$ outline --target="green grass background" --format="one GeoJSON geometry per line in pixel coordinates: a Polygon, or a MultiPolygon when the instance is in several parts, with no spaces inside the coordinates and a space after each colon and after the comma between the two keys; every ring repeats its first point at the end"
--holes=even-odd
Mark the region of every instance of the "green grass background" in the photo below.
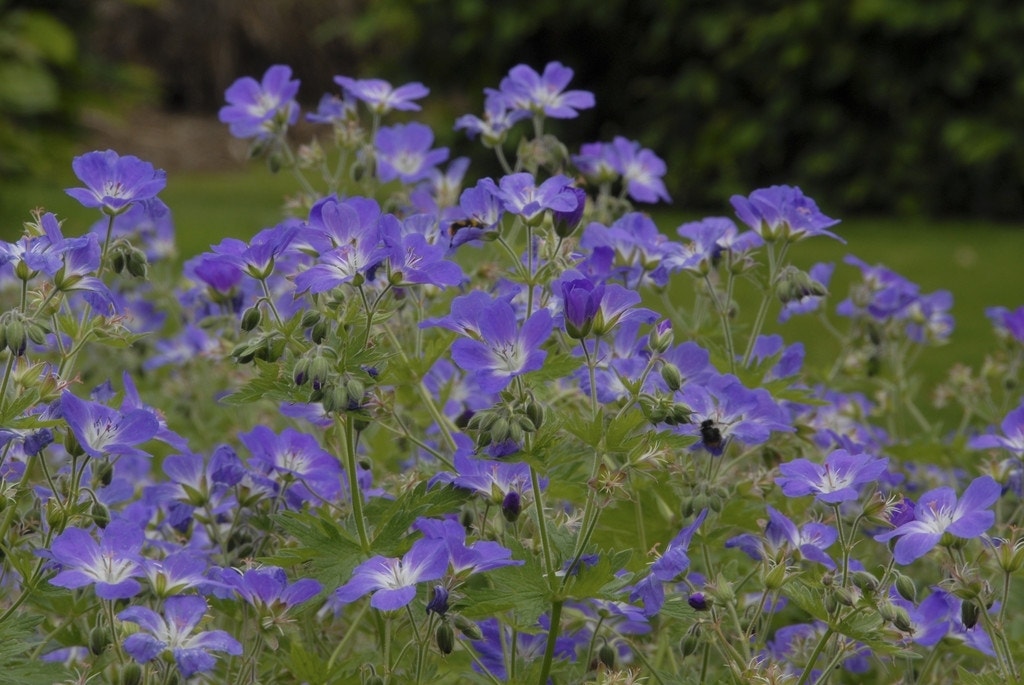
{"type": "MultiPolygon", "coordinates": [[[[822,237],[795,244],[789,253],[794,263],[805,268],[818,261],[839,261],[847,254],[853,254],[870,263],[882,263],[919,284],[923,293],[946,288],[954,293],[956,328],[949,344],[923,352],[919,369],[933,382],[945,377],[947,369],[956,362],[977,366],[994,343],[991,328],[983,309],[997,304],[1013,308],[1024,304],[1024,226],[965,220],[940,220],[857,217],[845,219],[835,230],[848,241],[846,245],[822,237]]],[[[296,187],[289,174],[272,175],[261,165],[255,162],[234,172],[170,175],[162,198],[172,208],[180,253],[186,257],[202,251],[226,236],[245,238],[265,227],[274,225],[284,216],[282,199],[296,187]]],[[[68,168],[66,177],[0,187],[0,239],[15,240],[34,207],[42,207],[65,219],[65,233],[75,236],[96,220],[96,212],[82,208],[62,190],[79,184],[68,168]]],[[[776,329],[789,340],[805,340],[809,363],[826,365],[831,359],[836,347],[821,341],[820,327],[808,317],[798,318],[776,329]]],[[[839,262],[830,288],[834,304],[845,295],[850,281],[859,278],[859,271],[839,262]]],[[[671,235],[681,222],[699,217],[676,210],[655,210],[654,218],[664,232],[671,235]]],[[[724,199],[720,214],[729,215],[732,209],[724,199]]],[[[740,308],[756,306],[740,298],[740,308]]]]}

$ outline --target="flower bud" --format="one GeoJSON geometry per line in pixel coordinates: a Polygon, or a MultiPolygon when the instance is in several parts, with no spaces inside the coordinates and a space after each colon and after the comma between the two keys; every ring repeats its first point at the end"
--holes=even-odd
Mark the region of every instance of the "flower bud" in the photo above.
{"type": "Polygon", "coordinates": [[[262,312],[258,306],[253,306],[245,310],[241,319],[240,325],[241,331],[250,332],[259,326],[262,320],[262,312]]]}
{"type": "Polygon", "coordinates": [[[648,346],[651,351],[656,354],[662,354],[667,351],[673,342],[673,331],[671,321],[667,319],[663,319],[657,324],[648,337],[648,346]]]}
{"type": "Polygon", "coordinates": [[[687,601],[690,607],[697,611],[706,611],[710,609],[714,601],[701,592],[695,592],[690,594],[687,601]]]}
{"type": "Polygon", "coordinates": [[[436,642],[439,650],[442,654],[447,655],[453,651],[455,638],[453,628],[446,622],[442,622],[438,627],[435,633],[436,642]]]}
{"type": "Polygon", "coordinates": [[[671,392],[679,390],[683,382],[683,378],[681,373],[677,366],[671,363],[665,362],[661,368],[661,375],[671,392]]]}
{"type": "Polygon", "coordinates": [[[611,670],[615,670],[617,655],[613,647],[606,643],[598,650],[598,658],[601,664],[611,670]]]}
{"type": "Polygon", "coordinates": [[[456,627],[467,639],[474,640],[479,640],[483,638],[482,633],[479,628],[474,622],[459,614],[455,614],[451,617],[456,627]]]}
{"type": "Polygon", "coordinates": [[[561,238],[567,238],[577,229],[582,220],[587,200],[587,192],[581,188],[573,187],[565,189],[576,196],[577,202],[577,206],[572,210],[563,212],[561,211],[553,211],[552,216],[555,233],[561,238]]]}
{"type": "Polygon", "coordinates": [[[701,628],[699,623],[695,623],[687,632],[683,637],[680,642],[679,648],[681,653],[684,658],[694,654],[697,650],[701,642],[701,628]]]}
{"type": "Polygon", "coordinates": [[[146,278],[148,271],[148,261],[144,252],[137,248],[132,248],[128,253],[126,261],[126,267],[130,275],[136,278],[146,278]]]}
{"type": "Polygon", "coordinates": [[[22,356],[26,351],[28,339],[24,324],[20,320],[12,319],[6,324],[5,329],[6,344],[8,348],[14,356],[22,356]]]}
{"type": "Polygon", "coordinates": [[[980,617],[980,610],[977,604],[973,601],[964,601],[961,605],[961,619],[965,628],[969,630],[976,625],[980,617]]]}
{"type": "Polygon", "coordinates": [[[91,508],[91,516],[95,524],[101,529],[105,529],[110,522],[110,514],[107,508],[102,504],[96,501],[91,508]]]}
{"type": "Polygon", "coordinates": [[[764,582],[766,589],[771,590],[776,590],[784,586],[788,578],[787,569],[785,564],[778,564],[769,570],[765,575],[764,582]]]}
{"type": "Polygon", "coordinates": [[[93,655],[100,656],[111,643],[110,637],[107,630],[100,626],[96,626],[89,632],[89,648],[93,655]]]}
{"type": "Polygon", "coordinates": [[[142,682],[143,671],[141,665],[135,662],[130,662],[123,665],[120,670],[117,681],[118,685],[140,685],[142,682]]]}
{"type": "Polygon", "coordinates": [[[542,427],[544,420],[544,408],[542,404],[531,398],[526,405],[525,411],[527,416],[529,417],[535,428],[535,430],[542,427]]]}
{"type": "Polygon", "coordinates": [[[315,323],[310,330],[310,336],[312,341],[316,344],[320,344],[326,339],[328,332],[328,322],[322,319],[315,323]]]}
{"type": "Polygon", "coordinates": [[[895,579],[895,587],[899,595],[905,600],[916,603],[916,586],[913,580],[908,576],[897,571],[895,579]]]}
{"type": "Polygon", "coordinates": [[[521,497],[518,492],[511,490],[502,498],[501,509],[502,513],[506,520],[511,523],[516,521],[520,515],[522,510],[521,497]]]}
{"type": "Polygon", "coordinates": [[[442,585],[435,585],[431,592],[431,597],[426,607],[426,611],[428,614],[432,612],[442,616],[446,614],[449,608],[448,600],[449,598],[449,591],[442,585]]]}
{"type": "Polygon", "coordinates": [[[114,472],[114,467],[112,463],[105,459],[96,461],[94,467],[94,476],[99,483],[101,487],[105,487],[111,484],[114,472]]]}
{"type": "Polygon", "coordinates": [[[302,328],[311,328],[321,321],[321,315],[319,311],[315,310],[306,310],[303,314],[300,324],[302,328]]]}
{"type": "Polygon", "coordinates": [[[850,578],[853,584],[864,593],[873,593],[877,591],[879,583],[873,574],[862,570],[852,571],[850,578]]]}

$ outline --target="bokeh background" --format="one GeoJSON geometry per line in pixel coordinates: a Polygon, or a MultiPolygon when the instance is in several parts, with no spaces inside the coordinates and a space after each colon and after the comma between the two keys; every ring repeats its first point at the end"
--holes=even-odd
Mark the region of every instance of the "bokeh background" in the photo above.
{"type": "Polygon", "coordinates": [[[1024,4],[1011,0],[792,0],[777,2],[738,0],[519,0],[77,0],[0,0],[0,172],[4,177],[51,172],[67,158],[52,137],[77,140],[131,135],[117,128],[134,124],[139,140],[154,127],[164,140],[134,145],[167,148],[155,162],[186,169],[222,167],[231,161],[226,139],[193,147],[176,143],[189,122],[196,141],[208,141],[197,119],[213,123],[225,89],[238,75],[260,75],[271,63],[289,63],[303,82],[302,98],[312,106],[337,74],[424,82],[434,91],[426,120],[435,125],[441,144],[470,146],[450,129],[455,115],[480,109],[482,91],[518,62],[541,66],[554,58],[576,69],[575,86],[595,91],[598,105],[561,134],[575,144],[624,134],[657,151],[669,165],[668,186],[677,202],[695,210],[718,207],[731,194],[778,182],[795,183],[838,214],[894,213],[1024,220],[1024,4]]]}
{"type": "MultiPolygon", "coordinates": [[[[415,118],[433,125],[439,144],[473,158],[473,177],[498,174],[491,155],[451,127],[457,115],[482,112],[483,88],[495,86],[511,66],[559,60],[577,71],[572,87],[595,91],[598,107],[551,129],[575,152],[580,144],[624,135],[637,140],[667,161],[672,206],[650,209],[667,233],[685,219],[730,212],[728,197],[774,183],[797,184],[831,216],[840,217],[848,244],[809,240],[796,257],[805,265],[853,253],[869,262],[882,262],[920,283],[923,292],[949,287],[956,296],[954,344],[924,360],[941,373],[956,361],[979,361],[992,340],[985,306],[1020,306],[1024,288],[1024,49],[1024,3],[1014,0],[516,0],[0,0],[0,239],[14,239],[32,207],[43,206],[81,227],[96,220],[62,192],[76,183],[69,166],[72,155],[105,147],[141,157],[168,171],[169,186],[162,196],[173,210],[183,257],[196,253],[227,234],[243,238],[279,220],[291,180],[245,160],[245,144],[231,139],[216,117],[226,87],[241,75],[260,76],[273,63],[288,63],[302,82],[301,103],[313,107],[323,92],[335,92],[334,75],[423,82],[433,91],[415,118]]],[[[838,270],[832,289],[841,297],[853,272],[838,270]]]]}

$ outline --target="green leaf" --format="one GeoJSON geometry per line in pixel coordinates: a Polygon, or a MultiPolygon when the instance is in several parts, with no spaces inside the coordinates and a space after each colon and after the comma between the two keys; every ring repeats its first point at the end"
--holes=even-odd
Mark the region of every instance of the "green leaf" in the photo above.
{"type": "Polygon", "coordinates": [[[253,363],[257,371],[257,375],[223,400],[227,404],[239,405],[255,402],[265,398],[281,400],[291,399],[291,393],[287,391],[294,387],[294,383],[282,373],[283,366],[279,363],[254,359],[253,363]]]}
{"type": "Polygon", "coordinates": [[[56,682],[61,682],[68,674],[61,664],[45,663],[29,657],[37,646],[35,642],[36,628],[42,621],[42,617],[36,616],[13,615],[0,624],[0,684],[21,685],[49,685],[56,682]]]}
{"type": "Polygon", "coordinates": [[[954,681],[965,685],[1004,685],[1007,681],[997,673],[973,673],[960,666],[957,670],[957,677],[954,681]]]}
{"type": "Polygon", "coordinates": [[[516,540],[509,543],[514,558],[526,561],[523,565],[503,567],[483,574],[486,584],[465,588],[465,604],[459,606],[459,611],[468,618],[479,619],[489,618],[508,611],[513,611],[514,615],[506,620],[521,630],[534,630],[539,616],[551,608],[551,598],[544,572],[536,556],[527,551],[516,540]]]}
{"type": "Polygon", "coordinates": [[[624,574],[617,576],[616,574],[626,567],[632,554],[632,550],[623,550],[619,552],[602,552],[599,556],[599,560],[592,568],[582,564],[578,574],[568,583],[564,593],[568,597],[579,600],[596,599],[615,600],[620,598],[623,588],[633,581],[632,574],[624,574]]]}
{"type": "Polygon", "coordinates": [[[407,545],[410,527],[418,518],[440,516],[457,511],[471,496],[468,491],[450,486],[428,488],[427,483],[423,482],[392,501],[379,498],[374,500],[366,507],[365,514],[367,520],[385,522],[378,529],[371,544],[373,553],[385,556],[396,556],[404,551],[407,545]]]}
{"type": "Polygon", "coordinates": [[[348,581],[355,566],[366,558],[356,540],[336,521],[324,515],[318,517],[305,512],[286,512],[274,516],[274,521],[283,531],[296,539],[298,546],[282,547],[277,554],[262,560],[267,563],[281,566],[304,565],[304,575],[315,577],[327,588],[337,587],[348,581]]]}
{"type": "Polygon", "coordinates": [[[542,368],[524,375],[523,379],[529,386],[538,387],[569,376],[584,363],[584,359],[561,353],[549,352],[542,368]]]}

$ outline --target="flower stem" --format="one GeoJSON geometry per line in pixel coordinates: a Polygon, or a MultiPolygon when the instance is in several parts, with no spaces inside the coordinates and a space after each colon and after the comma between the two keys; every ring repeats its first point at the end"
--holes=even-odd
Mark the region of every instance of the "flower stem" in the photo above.
{"type": "Polygon", "coordinates": [[[563,603],[561,600],[553,600],[550,619],[550,625],[540,676],[538,681],[539,685],[546,685],[551,667],[559,631],[561,614],[563,603]]]}

